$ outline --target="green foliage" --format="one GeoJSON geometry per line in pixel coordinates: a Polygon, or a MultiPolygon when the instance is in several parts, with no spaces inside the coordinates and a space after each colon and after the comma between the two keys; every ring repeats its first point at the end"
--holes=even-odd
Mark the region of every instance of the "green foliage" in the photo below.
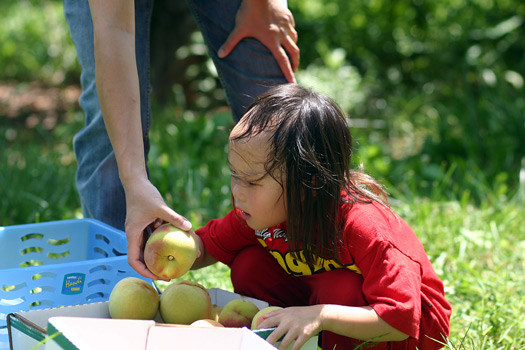
{"type": "Polygon", "coordinates": [[[76,164],[71,145],[72,138],[75,130],[74,126],[79,126],[78,122],[74,124],[61,124],[52,133],[40,127],[33,129],[22,129],[16,130],[0,122],[0,170],[0,222],[0,226],[58,220],[76,217],[80,215],[79,203],[74,181],[76,164]]]}
{"type": "Polygon", "coordinates": [[[454,68],[468,57],[470,65],[492,68],[496,66],[513,67],[522,73],[525,64],[522,59],[525,44],[519,39],[523,34],[523,19],[525,12],[525,5],[518,1],[459,1],[455,0],[435,1],[413,1],[359,0],[350,2],[342,0],[331,0],[320,2],[313,0],[290,0],[289,5],[296,18],[296,26],[300,35],[299,44],[304,62],[307,66],[318,59],[327,65],[326,58],[336,47],[345,51],[349,63],[357,67],[363,72],[377,74],[385,85],[413,87],[433,81],[453,82],[459,72],[454,68]]]}
{"type": "Polygon", "coordinates": [[[17,81],[38,81],[50,84],[60,84],[79,80],[80,71],[78,65],[75,49],[70,38],[65,18],[63,13],[62,2],[56,0],[28,1],[1,0],[0,5],[0,21],[2,28],[0,35],[0,81],[12,80],[17,81]]]}
{"type": "Polygon", "coordinates": [[[212,115],[207,118],[201,116],[197,117],[189,111],[183,114],[167,109],[156,111],[151,135],[153,141],[151,147],[149,160],[150,176],[152,181],[163,195],[168,205],[182,213],[191,213],[190,222],[206,222],[211,219],[224,215],[231,209],[229,182],[230,172],[227,161],[227,139],[233,123],[230,113],[216,114],[212,115]]]}
{"type": "MultiPolygon", "coordinates": [[[[521,38],[525,35],[525,5],[519,0],[493,1],[397,1],[290,0],[289,5],[295,17],[301,52],[301,68],[297,75],[299,81],[334,98],[349,114],[355,127],[367,126],[358,140],[362,148],[377,140],[383,165],[376,175],[407,195],[410,191],[426,196],[432,196],[434,181],[452,171],[450,181],[467,192],[469,197],[479,203],[487,189],[498,187],[498,191],[516,192],[519,181],[518,176],[525,153],[524,141],[525,137],[524,107],[525,43],[521,38]],[[406,189],[407,182],[414,188],[406,189]]],[[[44,81],[50,85],[79,80],[79,70],[75,52],[62,11],[62,3],[56,0],[38,1],[19,1],[5,0],[0,5],[0,20],[4,28],[0,35],[0,80],[44,81]]],[[[191,21],[181,20],[175,25],[182,47],[174,53],[174,46],[166,47],[161,44],[169,39],[162,23],[173,23],[166,16],[189,16],[187,8],[164,1],[155,6],[154,71],[163,72],[153,76],[159,99],[166,103],[201,112],[225,104],[224,96],[204,49],[201,36],[187,34],[196,28],[191,21]],[[165,79],[167,70],[178,79],[165,79]]],[[[453,188],[442,188],[454,197],[453,188]]]]}
{"type": "Polygon", "coordinates": [[[467,1],[353,1],[333,0],[321,2],[312,0],[300,1],[290,0],[289,4],[295,16],[304,69],[297,74],[300,82],[330,95],[345,108],[354,124],[369,126],[364,130],[356,130],[360,147],[373,147],[374,159],[362,158],[368,151],[361,152],[361,159],[355,161],[369,168],[369,161],[383,163],[375,174],[404,195],[433,196],[436,190],[435,184],[448,174],[447,184],[442,183],[440,188],[449,199],[467,196],[479,204],[492,191],[508,195],[517,192],[522,161],[525,157],[525,98],[523,82],[525,73],[525,42],[521,39],[525,34],[524,16],[525,6],[522,2],[467,1]],[[344,71],[355,72],[350,77],[344,71]]]}

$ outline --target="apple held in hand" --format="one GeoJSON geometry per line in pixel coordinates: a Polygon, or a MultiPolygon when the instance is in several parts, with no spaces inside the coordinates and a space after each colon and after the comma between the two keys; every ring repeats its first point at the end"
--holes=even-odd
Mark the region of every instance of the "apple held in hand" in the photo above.
{"type": "Polygon", "coordinates": [[[162,279],[174,279],[182,276],[190,269],[198,255],[199,251],[198,244],[194,237],[190,233],[182,231],[170,224],[163,224],[156,229],[147,240],[144,251],[144,256],[145,264],[152,273],[162,279]]]}

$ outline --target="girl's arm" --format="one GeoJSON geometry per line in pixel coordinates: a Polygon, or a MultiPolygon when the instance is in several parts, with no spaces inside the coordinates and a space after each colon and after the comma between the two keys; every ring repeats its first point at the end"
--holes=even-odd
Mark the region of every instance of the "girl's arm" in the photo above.
{"type": "Polygon", "coordinates": [[[322,330],[327,330],[342,335],[362,340],[366,340],[373,339],[379,341],[401,341],[407,339],[409,336],[399,331],[380,318],[371,306],[357,307],[352,307],[336,305],[322,305],[320,316],[322,328],[322,330]]]}
{"type": "Polygon", "coordinates": [[[194,270],[202,268],[213,264],[217,262],[217,260],[207,253],[206,249],[201,238],[197,234],[193,233],[192,233],[196,240],[197,240],[199,248],[199,254],[191,269],[194,270]]]}
{"type": "Polygon", "coordinates": [[[267,342],[274,343],[284,336],[279,349],[287,349],[295,340],[292,350],[298,350],[313,336],[324,330],[352,338],[367,341],[378,342],[406,340],[409,336],[399,331],[381,319],[370,306],[358,307],[353,307],[337,305],[316,305],[303,307],[290,307],[269,313],[264,316],[264,320],[258,328],[266,328],[277,327],[275,331],[267,338],[267,342]]]}

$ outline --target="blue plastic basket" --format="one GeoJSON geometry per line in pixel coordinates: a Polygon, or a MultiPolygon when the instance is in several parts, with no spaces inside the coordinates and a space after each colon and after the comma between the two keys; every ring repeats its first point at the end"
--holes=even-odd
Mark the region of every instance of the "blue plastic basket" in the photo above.
{"type": "Polygon", "coordinates": [[[128,265],[126,251],[126,238],[124,232],[93,219],[76,219],[43,223],[0,227],[0,349],[9,349],[6,321],[7,314],[19,311],[89,303],[108,300],[112,289],[117,282],[123,278],[132,276],[144,279],[128,265]]]}

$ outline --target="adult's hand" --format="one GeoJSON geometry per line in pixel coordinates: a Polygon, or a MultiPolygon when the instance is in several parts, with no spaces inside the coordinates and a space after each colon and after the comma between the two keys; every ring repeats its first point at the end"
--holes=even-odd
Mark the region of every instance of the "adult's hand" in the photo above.
{"type": "Polygon", "coordinates": [[[139,273],[145,277],[153,279],[160,279],[149,271],[144,262],[144,245],[147,238],[145,235],[148,227],[153,230],[166,221],[181,229],[187,231],[191,229],[191,223],[185,218],[177,213],[167,206],[157,188],[147,179],[141,179],[126,187],[126,203],[127,211],[125,228],[127,239],[127,243],[128,263],[139,273]]]}
{"type": "Polygon", "coordinates": [[[226,57],[243,38],[250,37],[257,39],[269,49],[275,58],[288,82],[292,83],[296,82],[294,74],[298,68],[300,56],[300,51],[296,44],[298,39],[293,17],[290,11],[283,5],[282,0],[243,0],[239,9],[236,15],[236,25],[225,42],[219,50],[218,54],[221,58],[226,57]]]}

